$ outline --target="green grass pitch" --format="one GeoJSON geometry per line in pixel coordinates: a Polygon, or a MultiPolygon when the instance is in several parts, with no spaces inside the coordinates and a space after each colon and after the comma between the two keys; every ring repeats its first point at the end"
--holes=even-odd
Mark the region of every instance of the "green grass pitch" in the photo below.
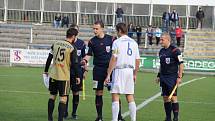
{"type": "MultiPolygon", "coordinates": [[[[49,95],[48,90],[44,86],[42,80],[42,76],[43,68],[13,67],[0,67],[0,121],[47,121],[47,103],[49,95]]],[[[215,116],[215,95],[214,91],[215,87],[215,78],[211,76],[205,76],[206,78],[191,83],[183,86],[179,88],[180,116],[180,121],[215,121],[214,114],[215,116]]],[[[156,94],[160,91],[159,86],[154,81],[156,74],[153,73],[139,72],[136,87],[135,93],[136,103],[138,105],[147,99],[156,94]]],[[[96,112],[94,104],[94,92],[92,89],[92,74],[90,71],[87,76],[86,83],[86,100],[83,101],[81,96],[80,104],[78,110],[79,121],[94,121],[96,117],[96,112]]],[[[165,115],[164,115],[162,99],[163,98],[159,97],[141,109],[137,113],[137,121],[163,121],[165,115]]],[[[105,121],[111,121],[111,97],[107,90],[105,90],[104,101],[104,106],[103,113],[105,121]]],[[[193,79],[203,77],[202,75],[185,75],[183,79],[184,82],[193,79]]],[[[128,106],[124,96],[122,94],[121,98],[123,106],[123,112],[128,111],[128,106]]],[[[57,117],[57,100],[56,102],[54,114],[55,121],[56,121],[57,117]]],[[[124,118],[128,121],[130,120],[128,115],[128,117],[124,118]]],[[[70,114],[71,112],[71,101],[70,99],[70,114]]]]}

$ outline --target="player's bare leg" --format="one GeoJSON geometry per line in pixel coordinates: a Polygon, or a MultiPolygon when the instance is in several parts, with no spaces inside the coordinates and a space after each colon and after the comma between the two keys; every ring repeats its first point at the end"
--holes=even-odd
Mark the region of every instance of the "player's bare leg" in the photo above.
{"type": "Polygon", "coordinates": [[[72,119],[78,120],[76,119],[78,119],[77,116],[76,112],[78,107],[79,101],[79,92],[73,92],[73,106],[72,115],[72,119]]]}
{"type": "Polygon", "coordinates": [[[58,121],[63,121],[64,113],[66,108],[67,96],[60,96],[60,101],[58,107],[58,121]]]}
{"type": "Polygon", "coordinates": [[[136,121],[136,105],[134,100],[134,96],[131,94],[127,94],[126,97],[127,101],[129,105],[129,108],[131,121],[136,121]]]}
{"type": "Polygon", "coordinates": [[[118,121],[118,116],[120,108],[119,101],[119,94],[113,93],[112,94],[112,121],[118,121]]]}
{"type": "Polygon", "coordinates": [[[53,121],[53,112],[55,104],[56,96],[57,95],[50,95],[50,97],[48,101],[48,121],[53,121]]]}
{"type": "Polygon", "coordinates": [[[166,117],[165,121],[172,121],[171,117],[172,105],[171,100],[168,99],[168,96],[163,96],[164,106],[165,111],[166,115],[166,117]]]}
{"type": "Polygon", "coordinates": [[[102,114],[103,102],[103,90],[97,90],[95,91],[96,95],[95,102],[97,113],[97,119],[94,121],[102,121],[102,116],[103,118],[102,114]]]}
{"type": "Polygon", "coordinates": [[[173,96],[171,101],[172,103],[172,108],[173,114],[174,116],[173,121],[178,121],[179,109],[179,105],[178,101],[177,96],[173,96]]]}

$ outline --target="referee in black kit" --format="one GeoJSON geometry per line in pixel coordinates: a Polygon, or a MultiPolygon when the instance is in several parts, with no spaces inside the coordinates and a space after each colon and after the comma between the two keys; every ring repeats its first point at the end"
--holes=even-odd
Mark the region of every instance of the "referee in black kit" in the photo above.
{"type": "Polygon", "coordinates": [[[166,113],[166,117],[165,121],[172,121],[171,115],[172,111],[174,116],[173,119],[173,121],[178,121],[179,105],[177,98],[177,90],[174,92],[172,98],[169,98],[170,95],[175,86],[178,86],[181,82],[184,68],[182,55],[180,50],[176,47],[172,45],[171,44],[171,38],[169,34],[165,32],[165,33],[162,34],[160,41],[162,48],[159,53],[160,64],[160,68],[159,72],[157,76],[157,80],[158,84],[160,81],[160,85],[162,92],[162,94],[164,102],[164,108],[166,113]]]}
{"type": "MultiPolygon", "coordinates": [[[[93,66],[94,64],[93,71],[93,88],[95,91],[95,102],[97,113],[97,117],[95,121],[103,121],[103,112],[102,114],[103,108],[103,98],[104,82],[107,75],[107,71],[111,57],[112,53],[112,46],[113,42],[116,38],[107,34],[105,34],[104,29],[104,23],[101,21],[96,21],[93,26],[93,30],[95,35],[93,38],[91,38],[88,44],[89,49],[87,54],[86,55],[83,59],[83,64],[86,65],[92,56],[93,58],[93,66]]],[[[118,121],[124,121],[124,120],[121,115],[121,104],[120,106],[120,110],[119,112],[118,121]]]]}

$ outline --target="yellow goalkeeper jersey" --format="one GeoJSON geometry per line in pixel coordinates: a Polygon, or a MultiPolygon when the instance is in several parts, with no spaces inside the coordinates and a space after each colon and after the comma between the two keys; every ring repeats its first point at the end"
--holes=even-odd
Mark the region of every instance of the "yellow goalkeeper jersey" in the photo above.
{"type": "Polygon", "coordinates": [[[61,81],[69,81],[70,79],[70,74],[71,58],[71,54],[74,49],[73,45],[67,41],[59,41],[55,42],[52,46],[51,53],[53,56],[53,63],[50,74],[50,77],[56,80],[61,81]]]}

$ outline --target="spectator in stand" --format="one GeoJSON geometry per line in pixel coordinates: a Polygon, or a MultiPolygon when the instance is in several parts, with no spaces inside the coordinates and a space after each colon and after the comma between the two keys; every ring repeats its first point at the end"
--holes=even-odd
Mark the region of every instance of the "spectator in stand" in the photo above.
{"type": "Polygon", "coordinates": [[[176,10],[174,8],[171,14],[171,18],[170,18],[173,25],[172,25],[175,29],[177,25],[178,27],[179,25],[179,16],[176,10]]]}
{"type": "Polygon", "coordinates": [[[180,26],[177,26],[175,30],[175,33],[177,42],[177,46],[180,47],[180,43],[182,36],[183,32],[180,26]]]}
{"type": "Polygon", "coordinates": [[[141,43],[142,29],[140,25],[138,25],[137,27],[136,25],[135,32],[136,30],[137,42],[139,46],[141,43]]]}
{"type": "Polygon", "coordinates": [[[57,16],[55,16],[54,23],[54,27],[56,28],[60,28],[61,26],[61,22],[62,22],[60,14],[57,14],[57,16]]]}
{"type": "Polygon", "coordinates": [[[62,26],[63,28],[65,24],[68,29],[69,25],[69,19],[68,15],[65,15],[62,20],[62,26]]]}
{"type": "Polygon", "coordinates": [[[128,26],[128,35],[131,39],[133,36],[134,31],[135,33],[135,29],[132,23],[131,22],[128,26]]]}
{"type": "Polygon", "coordinates": [[[160,40],[160,38],[162,33],[161,29],[157,26],[155,30],[156,44],[158,47],[160,40]]]}
{"type": "Polygon", "coordinates": [[[122,8],[121,9],[121,5],[119,5],[116,11],[116,24],[121,23],[123,20],[123,16],[124,12],[122,8]]]}
{"type": "Polygon", "coordinates": [[[162,27],[163,31],[162,29],[163,32],[168,32],[170,21],[170,13],[168,12],[164,12],[162,17],[163,25],[163,29],[162,27]]]}
{"type": "Polygon", "coordinates": [[[24,22],[28,22],[29,20],[29,12],[28,10],[25,14],[24,12],[24,22]]]}
{"type": "Polygon", "coordinates": [[[152,25],[149,25],[146,31],[148,40],[149,41],[149,45],[152,46],[153,42],[152,43],[153,37],[153,30],[152,25]]]}
{"type": "Polygon", "coordinates": [[[175,41],[176,37],[175,34],[176,36],[175,31],[175,27],[171,27],[170,30],[169,34],[170,34],[172,44],[175,46],[176,42],[175,41]]]}
{"type": "Polygon", "coordinates": [[[198,29],[200,29],[201,28],[202,30],[202,25],[203,21],[204,17],[205,17],[204,12],[201,7],[200,9],[199,7],[199,9],[196,14],[197,22],[198,29]]]}

